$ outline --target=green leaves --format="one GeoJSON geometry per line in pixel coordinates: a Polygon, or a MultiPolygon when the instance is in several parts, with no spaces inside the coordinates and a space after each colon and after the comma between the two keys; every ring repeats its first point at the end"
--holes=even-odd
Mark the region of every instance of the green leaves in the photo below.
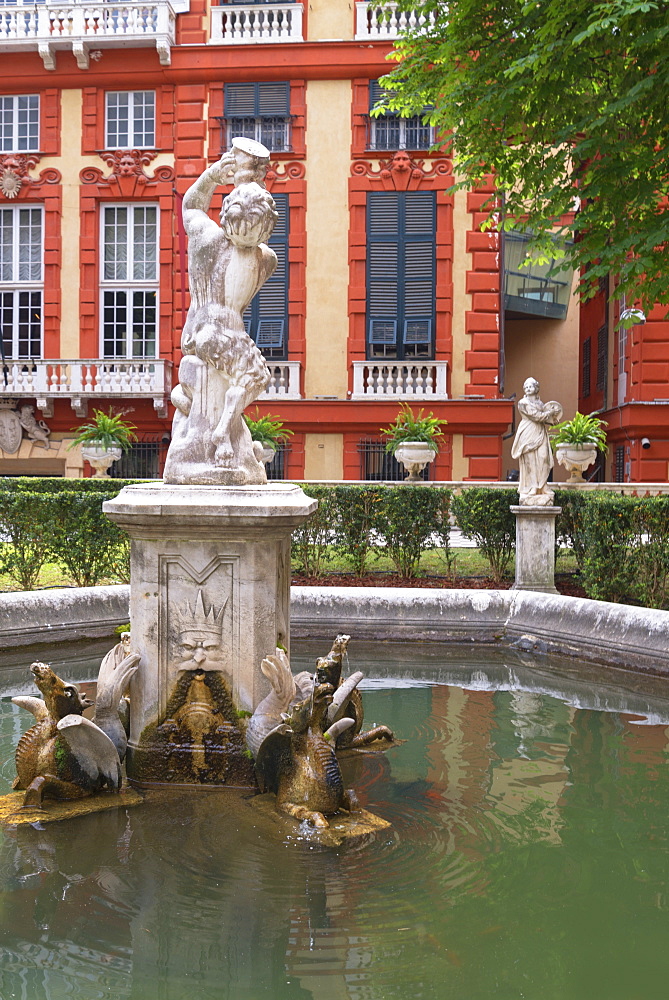
{"type": "Polygon", "coordinates": [[[124,451],[129,451],[132,442],[137,440],[136,425],[124,420],[120,414],[113,414],[110,407],[109,414],[97,409],[93,411],[93,420],[72,429],[75,435],[69,447],[71,448],[77,445],[97,442],[105,448],[119,447],[124,451]]]}
{"type": "MultiPolygon", "coordinates": [[[[399,64],[382,82],[392,93],[387,106],[400,113],[413,113],[430,103],[436,108],[428,117],[443,136],[442,147],[453,154],[456,181],[449,191],[470,188],[492,174],[503,197],[504,224],[533,230],[538,247],[543,236],[556,230],[568,243],[564,266],[571,269],[594,265],[581,281],[581,293],[586,297],[594,292],[598,277],[612,272],[620,277],[618,293],[640,299],[645,308],[656,302],[669,304],[669,210],[662,200],[669,192],[669,3],[664,0],[618,0],[593,5],[584,0],[523,3],[457,0],[447,5],[399,0],[398,8],[434,16],[434,28],[408,33],[397,41],[392,58],[399,64]]],[[[499,194],[492,194],[487,207],[491,221],[500,208],[499,194]]]]}
{"type": "Polygon", "coordinates": [[[423,416],[424,410],[420,409],[417,416],[407,403],[402,403],[398,415],[393,423],[387,428],[382,428],[381,433],[391,438],[386,445],[386,450],[393,454],[400,444],[410,441],[415,441],[425,443],[434,451],[438,450],[438,439],[444,435],[440,428],[448,422],[436,418],[431,411],[427,416],[423,416]]]}
{"type": "Polygon", "coordinates": [[[263,446],[276,448],[280,444],[285,442],[293,435],[293,431],[284,427],[283,423],[279,418],[272,415],[261,416],[257,406],[254,418],[244,413],[244,419],[251,433],[252,440],[261,442],[263,446]]]}
{"type": "Polygon", "coordinates": [[[601,420],[592,414],[585,415],[577,411],[572,419],[563,422],[556,425],[549,431],[551,443],[553,449],[560,444],[570,444],[575,445],[592,444],[605,453],[608,449],[604,427],[608,426],[606,421],[601,420]]]}
{"type": "Polygon", "coordinates": [[[509,506],[518,503],[518,490],[503,489],[499,490],[483,487],[469,487],[453,497],[451,506],[458,525],[465,536],[475,541],[481,552],[490,563],[494,582],[499,584],[506,574],[515,548],[516,528],[515,516],[509,506]]]}

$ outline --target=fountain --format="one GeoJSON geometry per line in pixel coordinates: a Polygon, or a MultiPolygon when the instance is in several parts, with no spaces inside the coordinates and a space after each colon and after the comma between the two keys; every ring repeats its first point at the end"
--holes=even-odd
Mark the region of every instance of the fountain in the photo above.
{"type": "MultiPolygon", "coordinates": [[[[276,796],[279,810],[320,828],[328,828],[327,816],[346,808],[352,836],[388,826],[369,814],[359,815],[355,795],[344,788],[336,756],[337,740],[348,728],[351,747],[382,739],[392,743],[392,733],[383,727],[366,736],[361,735],[362,709],[356,681],[341,688],[341,661],[348,637],[323,660],[331,669],[327,677],[311,677],[298,696],[289,665],[290,534],[317,506],[297,485],[267,483],[261,446],[252,439],[242,413],[268,385],[271,377],[264,358],[244,329],[243,313],[278,263],[267,243],[277,218],[273,200],[263,183],[270,152],[257,142],[241,138],[193,183],[183,200],[183,222],[188,235],[191,302],[181,341],[183,357],[172,399],[176,409],[163,482],[128,486],[103,509],[131,537],[130,640],[110,654],[117,663],[133,660],[126,767],[130,785],[141,788],[168,786],[256,789],[256,773],[276,796]],[[258,706],[267,704],[269,663],[283,670],[282,686],[289,692],[285,716],[276,715],[259,740],[245,740],[248,719],[258,706]],[[216,188],[232,181],[232,190],[223,200],[219,224],[207,215],[216,188]]],[[[37,662],[31,668],[45,699],[17,702],[33,711],[38,721],[22,743],[18,788],[25,790],[24,807],[42,807],[42,797],[75,798],[120,785],[120,759],[104,728],[82,717],[83,708],[63,699],[64,682],[37,662]]],[[[255,716],[250,731],[260,732],[255,716]]]]}

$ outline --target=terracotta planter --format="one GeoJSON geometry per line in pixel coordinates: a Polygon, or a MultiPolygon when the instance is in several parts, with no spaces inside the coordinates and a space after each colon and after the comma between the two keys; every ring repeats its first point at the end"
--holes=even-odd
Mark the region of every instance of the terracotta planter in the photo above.
{"type": "Polygon", "coordinates": [[[405,482],[422,482],[420,475],[426,465],[436,458],[436,452],[426,442],[408,441],[401,444],[395,449],[394,456],[405,468],[408,473],[405,482]]]}
{"type": "Polygon", "coordinates": [[[110,478],[108,474],[108,470],[112,463],[122,457],[122,449],[118,446],[112,446],[108,448],[98,442],[91,441],[83,444],[81,450],[83,458],[95,469],[94,478],[110,478]]]}
{"type": "Polygon", "coordinates": [[[555,451],[556,457],[559,463],[570,473],[570,477],[566,482],[571,483],[584,483],[582,472],[595,462],[598,450],[594,444],[557,444],[555,451]]]}

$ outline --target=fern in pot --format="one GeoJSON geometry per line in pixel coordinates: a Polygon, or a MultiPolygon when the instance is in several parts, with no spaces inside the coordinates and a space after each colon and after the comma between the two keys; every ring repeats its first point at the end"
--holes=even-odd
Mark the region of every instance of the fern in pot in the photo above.
{"type": "Polygon", "coordinates": [[[80,445],[83,457],[95,469],[94,478],[109,478],[108,470],[112,463],[120,458],[124,452],[129,450],[133,442],[137,440],[136,426],[123,418],[120,414],[113,414],[110,408],[108,413],[95,409],[91,420],[73,429],[74,437],[69,447],[73,448],[80,445]]]}
{"type": "Polygon", "coordinates": [[[254,447],[258,454],[258,460],[267,464],[272,461],[278,447],[287,441],[293,435],[293,431],[285,427],[282,421],[275,415],[261,415],[257,406],[254,417],[244,414],[244,419],[250,431],[252,440],[258,444],[254,447]]]}
{"type": "Polygon", "coordinates": [[[416,415],[408,404],[403,403],[395,420],[389,427],[382,429],[382,433],[387,437],[386,450],[403,464],[408,473],[405,482],[421,482],[420,475],[427,464],[435,459],[443,433],[441,429],[447,422],[436,418],[431,411],[426,417],[422,408],[416,415]]]}
{"type": "Polygon", "coordinates": [[[606,454],[608,450],[605,428],[608,424],[593,414],[584,415],[577,411],[573,418],[556,425],[551,432],[551,443],[558,462],[571,474],[568,483],[584,483],[583,471],[595,462],[598,450],[606,454]]]}

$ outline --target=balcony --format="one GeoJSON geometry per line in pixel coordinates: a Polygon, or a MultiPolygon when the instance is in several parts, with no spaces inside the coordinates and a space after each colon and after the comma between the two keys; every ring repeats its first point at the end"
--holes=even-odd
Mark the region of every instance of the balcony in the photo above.
{"type": "Polygon", "coordinates": [[[374,3],[356,2],[356,22],[355,41],[384,40],[392,41],[408,28],[414,30],[430,24],[432,19],[413,11],[409,12],[398,10],[396,4],[391,3],[380,6],[374,3]]]}
{"type": "Polygon", "coordinates": [[[303,42],[303,4],[288,2],[272,4],[227,4],[211,8],[211,31],[209,43],[217,45],[286,42],[303,42]]]}
{"type": "Polygon", "coordinates": [[[158,53],[160,64],[167,67],[171,61],[171,48],[175,41],[176,13],[189,7],[185,0],[175,0],[174,4],[164,0],[130,0],[124,4],[108,1],[91,5],[75,2],[62,4],[50,3],[25,3],[20,0],[14,5],[0,4],[0,52],[21,52],[38,50],[46,70],[56,70],[57,51],[73,51],[79,69],[88,70],[90,58],[96,59],[100,50],[111,48],[155,47],[158,53]]]}
{"type": "Polygon", "coordinates": [[[447,362],[379,362],[366,361],[353,363],[353,388],[351,396],[352,400],[393,398],[402,401],[440,399],[447,399],[446,379],[447,375],[447,362]]]}
{"type": "Polygon", "coordinates": [[[159,416],[167,417],[167,403],[172,385],[172,363],[164,360],[95,360],[45,360],[7,361],[4,367],[4,377],[0,377],[0,397],[35,397],[39,408],[45,416],[52,416],[54,399],[69,399],[73,410],[80,416],[86,416],[88,401],[99,406],[105,398],[151,399],[159,416]]]}
{"type": "Polygon", "coordinates": [[[287,361],[282,362],[266,361],[271,374],[271,380],[266,390],[260,395],[259,400],[263,401],[277,398],[294,400],[302,398],[300,391],[300,363],[287,361]]]}

